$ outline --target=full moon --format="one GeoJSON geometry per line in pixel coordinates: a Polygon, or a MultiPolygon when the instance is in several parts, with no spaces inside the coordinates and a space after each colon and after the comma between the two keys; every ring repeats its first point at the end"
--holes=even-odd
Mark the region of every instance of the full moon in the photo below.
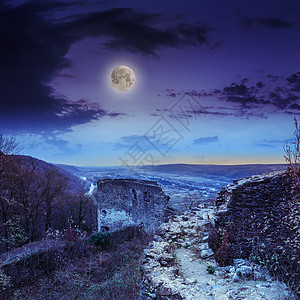
{"type": "Polygon", "coordinates": [[[133,70],[126,66],[118,66],[111,72],[110,79],[111,85],[117,90],[122,92],[126,92],[130,90],[133,86],[135,82],[136,79],[133,70]]]}

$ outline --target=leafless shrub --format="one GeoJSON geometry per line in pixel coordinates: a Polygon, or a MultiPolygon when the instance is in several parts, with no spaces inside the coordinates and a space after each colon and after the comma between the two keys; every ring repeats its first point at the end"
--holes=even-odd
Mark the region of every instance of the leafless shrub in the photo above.
{"type": "Polygon", "coordinates": [[[10,137],[4,136],[1,132],[0,135],[0,155],[5,155],[18,154],[20,150],[19,145],[16,141],[14,137],[10,137]]]}
{"type": "Polygon", "coordinates": [[[299,197],[300,190],[299,185],[300,187],[299,167],[300,161],[300,129],[298,121],[295,116],[294,120],[295,128],[294,133],[294,137],[283,145],[284,153],[284,157],[286,161],[288,164],[287,172],[291,186],[291,194],[293,198],[299,197]]]}

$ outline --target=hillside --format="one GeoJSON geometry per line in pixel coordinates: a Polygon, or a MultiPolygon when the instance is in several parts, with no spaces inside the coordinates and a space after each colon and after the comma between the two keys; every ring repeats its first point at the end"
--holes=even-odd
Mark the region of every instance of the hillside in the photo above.
{"type": "Polygon", "coordinates": [[[34,162],[37,166],[37,171],[41,173],[47,168],[51,166],[52,167],[59,173],[68,179],[68,190],[78,193],[83,192],[86,187],[84,187],[84,181],[82,180],[77,176],[65,169],[58,166],[30,156],[21,155],[17,155],[16,158],[20,160],[20,162],[24,164],[29,162],[30,161],[34,162]]]}
{"type": "Polygon", "coordinates": [[[85,181],[61,168],[30,156],[18,155],[2,155],[0,161],[0,253],[9,251],[32,242],[40,241],[52,230],[56,230],[63,231],[70,227],[78,228],[84,231],[92,232],[96,227],[96,208],[92,197],[86,194],[89,188],[85,181]]]}

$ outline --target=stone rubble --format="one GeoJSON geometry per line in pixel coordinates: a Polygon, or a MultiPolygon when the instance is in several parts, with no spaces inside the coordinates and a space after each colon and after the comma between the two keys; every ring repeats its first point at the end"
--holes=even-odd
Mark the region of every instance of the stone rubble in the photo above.
{"type": "Polygon", "coordinates": [[[213,208],[206,208],[200,207],[199,209],[176,216],[160,226],[157,234],[144,252],[144,256],[141,268],[143,278],[140,287],[140,295],[139,300],[164,299],[188,299],[193,300],[220,299],[268,299],[272,300],[277,299],[296,299],[284,283],[277,282],[270,276],[268,272],[260,267],[242,259],[236,259],[233,266],[219,267],[214,258],[214,254],[209,245],[209,235],[206,231],[207,226],[214,218],[213,208]]]}

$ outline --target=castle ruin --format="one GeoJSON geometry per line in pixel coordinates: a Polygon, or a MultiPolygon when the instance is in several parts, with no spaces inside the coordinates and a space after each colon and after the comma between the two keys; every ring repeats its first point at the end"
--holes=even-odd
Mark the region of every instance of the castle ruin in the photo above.
{"type": "Polygon", "coordinates": [[[169,197],[162,190],[158,183],[154,181],[131,179],[104,179],[97,182],[97,193],[96,198],[98,206],[98,232],[112,232],[128,226],[141,225],[148,231],[154,231],[160,224],[166,220],[169,211],[168,204],[169,197]]]}

